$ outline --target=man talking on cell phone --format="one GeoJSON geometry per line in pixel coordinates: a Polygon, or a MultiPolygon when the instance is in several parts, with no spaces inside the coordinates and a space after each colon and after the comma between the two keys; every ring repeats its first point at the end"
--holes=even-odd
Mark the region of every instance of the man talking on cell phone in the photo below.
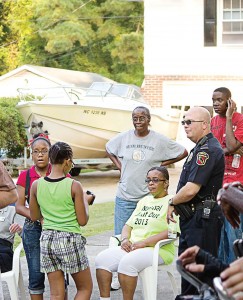
{"type": "MultiPolygon", "coordinates": [[[[225,156],[225,168],[223,184],[238,181],[243,182],[243,115],[237,112],[236,103],[231,98],[231,93],[229,89],[225,87],[221,87],[214,90],[212,97],[214,111],[217,115],[211,119],[211,130],[222,146],[225,156]]],[[[241,238],[243,229],[243,216],[241,213],[241,228],[234,229],[226,219],[224,219],[224,225],[222,229],[219,253],[219,257],[224,263],[229,264],[236,259],[233,249],[233,244],[234,240],[241,238]]]]}

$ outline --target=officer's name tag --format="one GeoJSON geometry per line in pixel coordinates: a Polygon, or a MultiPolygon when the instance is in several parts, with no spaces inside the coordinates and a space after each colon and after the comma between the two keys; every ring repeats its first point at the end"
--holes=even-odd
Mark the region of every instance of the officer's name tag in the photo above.
{"type": "Polygon", "coordinates": [[[5,217],[0,217],[0,222],[4,222],[5,221],[5,217]]]}

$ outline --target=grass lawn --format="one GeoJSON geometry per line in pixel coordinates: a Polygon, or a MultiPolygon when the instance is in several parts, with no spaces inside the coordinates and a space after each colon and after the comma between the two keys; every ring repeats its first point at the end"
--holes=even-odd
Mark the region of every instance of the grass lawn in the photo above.
{"type": "MultiPolygon", "coordinates": [[[[87,225],[82,228],[83,232],[83,235],[86,237],[95,235],[106,231],[113,230],[114,226],[114,202],[108,202],[104,203],[94,204],[95,205],[89,207],[89,220],[87,225]]],[[[15,249],[22,239],[16,233],[14,245],[14,249],[15,249]]]]}
{"type": "Polygon", "coordinates": [[[82,228],[84,233],[84,237],[92,236],[106,231],[113,230],[114,226],[114,202],[108,202],[104,203],[94,204],[95,205],[89,207],[89,220],[87,225],[82,228]]]}

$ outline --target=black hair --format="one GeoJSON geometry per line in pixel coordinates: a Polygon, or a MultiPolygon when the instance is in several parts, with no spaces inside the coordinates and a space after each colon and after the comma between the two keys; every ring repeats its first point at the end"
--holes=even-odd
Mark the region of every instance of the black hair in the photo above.
{"type": "Polygon", "coordinates": [[[143,106],[138,106],[135,108],[134,109],[132,113],[132,115],[135,111],[136,110],[144,110],[145,112],[145,113],[149,119],[150,121],[151,117],[150,112],[148,108],[143,106]]]}
{"type": "Polygon", "coordinates": [[[51,164],[61,164],[63,163],[65,159],[71,159],[72,161],[73,153],[72,148],[67,144],[63,142],[57,142],[50,148],[49,152],[49,156],[51,164]]]}
{"type": "Polygon", "coordinates": [[[32,149],[34,144],[34,143],[40,140],[42,140],[46,141],[49,146],[50,147],[51,147],[51,143],[47,135],[45,135],[42,133],[37,133],[39,134],[35,134],[33,137],[33,139],[34,140],[30,141],[30,145],[32,149]]]}
{"type": "Polygon", "coordinates": [[[226,97],[227,99],[231,99],[231,92],[228,88],[224,87],[220,87],[220,88],[215,89],[214,92],[219,92],[223,93],[226,97]]]}
{"type": "Polygon", "coordinates": [[[169,173],[166,167],[162,166],[158,166],[160,167],[153,167],[147,172],[147,176],[149,172],[155,170],[159,171],[164,177],[166,180],[169,180],[169,173]]]}

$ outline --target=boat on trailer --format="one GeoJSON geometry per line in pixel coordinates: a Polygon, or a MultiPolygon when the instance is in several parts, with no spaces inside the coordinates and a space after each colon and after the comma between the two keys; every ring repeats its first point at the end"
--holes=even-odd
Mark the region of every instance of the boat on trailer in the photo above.
{"type": "Polygon", "coordinates": [[[64,87],[19,89],[20,99],[17,107],[23,117],[26,124],[29,128],[29,132],[33,134],[37,131],[48,132],[51,143],[59,141],[63,141],[67,143],[72,147],[74,155],[74,159],[101,159],[106,158],[105,145],[110,139],[119,133],[133,128],[131,113],[136,106],[144,106],[150,109],[151,115],[151,126],[150,128],[175,140],[177,134],[179,119],[179,111],[175,110],[168,111],[161,109],[153,109],[144,100],[138,87],[131,85],[106,82],[94,82],[88,89],[73,87],[64,87]]]}

